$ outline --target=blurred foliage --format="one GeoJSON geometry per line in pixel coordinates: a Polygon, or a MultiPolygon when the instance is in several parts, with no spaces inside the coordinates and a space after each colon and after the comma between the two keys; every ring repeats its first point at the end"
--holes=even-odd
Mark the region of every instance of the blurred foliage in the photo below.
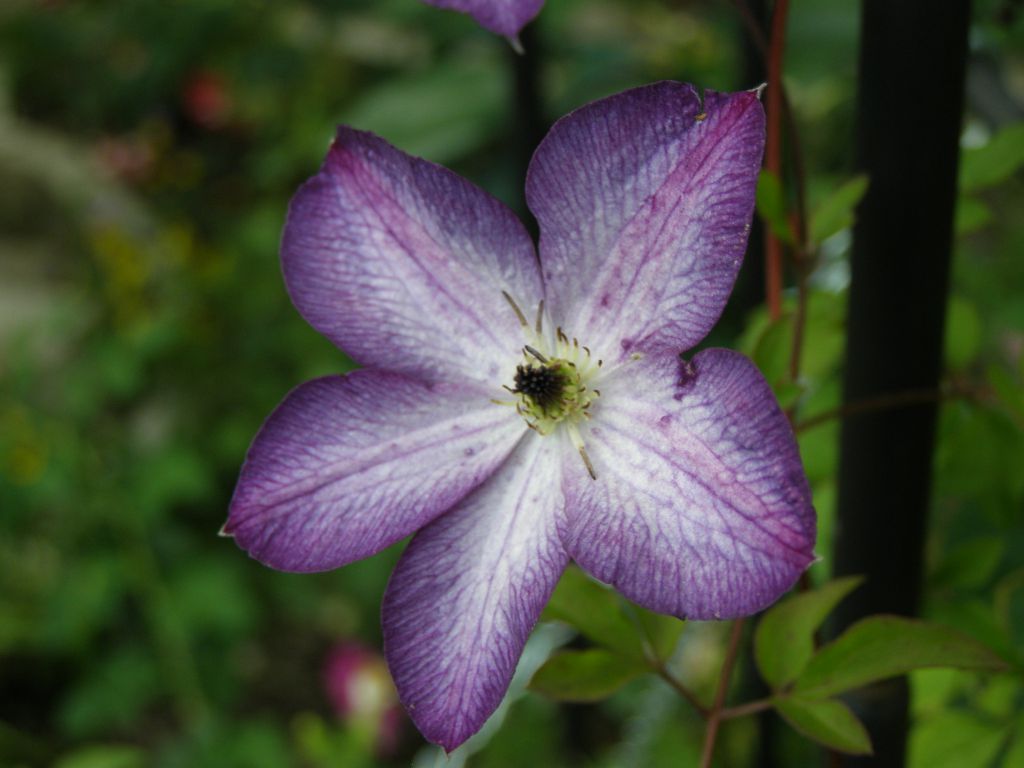
{"type": "MultiPolygon", "coordinates": [[[[338,121],[377,132],[406,150],[449,165],[515,206],[525,172],[516,156],[511,51],[461,16],[408,0],[5,0],[0,15],[0,765],[85,767],[432,765],[436,755],[403,720],[390,743],[329,706],[322,669],[331,647],[354,639],[379,648],[378,602],[396,550],[336,572],[298,577],[268,571],[217,535],[249,439],[288,389],[309,377],[349,369],[352,364],[297,317],[283,288],[275,250],[290,194],[317,167],[338,121]]],[[[1024,20],[1017,4],[990,0],[977,4],[947,356],[951,397],[941,409],[928,580],[927,616],[986,643],[1017,665],[1024,647],[1024,260],[1022,161],[1024,20]]],[[[835,494],[838,421],[826,418],[839,404],[849,226],[865,180],[852,177],[856,7],[845,0],[812,0],[794,7],[787,56],[790,96],[803,135],[815,246],[800,377],[788,377],[797,309],[790,295],[782,321],[770,323],[763,307],[740,305],[742,326],[717,338],[752,355],[793,413],[822,524],[818,552],[828,555],[835,494]]],[[[549,0],[536,26],[544,115],[549,121],[592,98],[663,77],[723,90],[749,86],[739,23],[730,3],[695,0],[549,0]]],[[[503,721],[451,757],[452,763],[493,768],[516,765],[672,766],[697,762],[703,723],[664,683],[616,661],[622,687],[603,701],[559,706],[518,686],[503,721]]],[[[1015,766],[1024,752],[1024,692],[1018,680],[947,671],[915,673],[914,765],[1015,766]]],[[[672,623],[636,611],[609,594],[578,585],[595,612],[556,599],[548,616],[580,632],[562,655],[581,680],[633,642],[631,664],[660,658],[700,696],[711,695],[723,645],[719,626],[672,623]]],[[[720,764],[744,766],[758,748],[755,722],[737,719],[724,725],[720,764]]],[[[814,760],[808,744],[785,736],[783,765],[814,760]]],[[[542,636],[530,663],[537,669],[566,636],[542,636]]],[[[786,228],[784,186],[776,179],[773,224],[786,228]]],[[[827,556],[811,570],[817,584],[829,579],[827,556]]]]}

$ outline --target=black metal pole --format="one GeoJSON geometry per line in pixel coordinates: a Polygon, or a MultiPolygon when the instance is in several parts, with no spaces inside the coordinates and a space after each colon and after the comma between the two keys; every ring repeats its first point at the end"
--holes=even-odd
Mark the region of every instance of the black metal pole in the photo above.
{"type": "Polygon", "coordinates": [[[543,42],[537,30],[538,21],[534,21],[520,31],[521,53],[508,46],[508,55],[512,76],[510,138],[510,147],[516,161],[519,198],[515,206],[535,241],[538,235],[537,225],[525,202],[525,183],[526,173],[534,151],[546,133],[548,125],[544,115],[540,68],[543,55],[543,42]]]}
{"type": "MultiPolygon", "coordinates": [[[[843,402],[849,403],[901,391],[938,387],[950,265],[970,0],[863,0],[858,93],[858,164],[870,177],[870,188],[860,208],[854,235],[843,402]]],[[[834,558],[835,575],[865,573],[868,581],[842,605],[835,632],[866,615],[882,612],[912,615],[919,609],[923,550],[931,488],[936,405],[924,404],[850,417],[841,430],[838,519],[834,558]]],[[[852,705],[868,726],[875,748],[875,758],[844,759],[843,765],[903,766],[906,743],[908,690],[903,680],[878,686],[851,698],[852,705]]]]}

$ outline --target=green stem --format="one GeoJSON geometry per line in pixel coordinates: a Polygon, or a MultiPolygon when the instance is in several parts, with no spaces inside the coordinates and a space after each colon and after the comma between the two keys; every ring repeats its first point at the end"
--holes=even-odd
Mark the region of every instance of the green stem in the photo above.
{"type": "Polygon", "coordinates": [[[700,764],[700,768],[711,768],[719,727],[722,720],[722,715],[732,673],[738,654],[739,645],[745,620],[741,618],[734,621],[730,635],[729,642],[719,679],[718,688],[713,705],[708,715],[704,745],[700,764]]]}

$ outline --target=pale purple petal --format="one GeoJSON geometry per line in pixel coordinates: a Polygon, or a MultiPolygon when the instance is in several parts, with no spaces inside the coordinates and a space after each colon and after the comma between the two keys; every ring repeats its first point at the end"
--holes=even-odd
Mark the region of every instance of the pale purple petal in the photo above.
{"type": "Polygon", "coordinates": [[[402,701],[416,725],[428,739],[452,750],[476,732],[500,703],[506,691],[527,638],[568,561],[556,533],[556,516],[561,513],[560,456],[567,446],[559,434],[542,437],[529,432],[505,465],[488,481],[451,511],[417,534],[400,561],[389,583],[383,607],[384,651],[402,701]]]}
{"type": "Polygon", "coordinates": [[[371,555],[418,529],[454,505],[495,471],[525,431],[523,421],[511,408],[494,405],[482,390],[447,384],[424,385],[398,375],[362,369],[351,374],[313,380],[293,390],[262,427],[249,452],[233,497],[224,531],[255,558],[272,567],[289,571],[319,571],[334,568],[371,555]]]}
{"type": "Polygon", "coordinates": [[[307,321],[357,361],[367,366],[413,374],[429,379],[452,378],[500,383],[522,342],[520,325],[501,293],[506,290],[529,313],[544,296],[532,242],[521,223],[503,204],[448,170],[403,153],[374,135],[341,127],[319,174],[306,183],[292,200],[282,241],[282,261],[285,279],[293,301],[307,321]]]}
{"type": "Polygon", "coordinates": [[[469,14],[483,27],[504,37],[515,38],[523,27],[538,14],[545,0],[424,0],[428,4],[469,14]]]}
{"type": "Polygon", "coordinates": [[[584,440],[598,476],[595,482],[580,468],[570,466],[566,472],[567,515],[559,533],[568,552],[588,573],[614,586],[632,600],[650,609],[692,619],[723,619],[749,614],[766,607],[787,591],[813,559],[815,516],[794,436],[769,387],[753,364],[736,352],[710,348],[684,364],[677,358],[647,359],[625,365],[603,382],[601,400],[584,440]]]}
{"type": "Polygon", "coordinates": [[[733,285],[746,246],[764,140],[764,113],[755,92],[722,94],[707,90],[703,103],[691,86],[670,81],[631,90],[587,105],[557,122],[536,152],[527,179],[527,198],[541,229],[540,251],[549,309],[557,323],[611,363],[633,351],[684,351],[702,339],[719,317],[733,285]]]}

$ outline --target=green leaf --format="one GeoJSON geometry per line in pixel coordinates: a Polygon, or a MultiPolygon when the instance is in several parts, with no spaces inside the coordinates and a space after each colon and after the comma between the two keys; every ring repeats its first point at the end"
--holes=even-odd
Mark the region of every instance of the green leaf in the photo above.
{"type": "Polygon", "coordinates": [[[655,613],[634,605],[638,620],[657,660],[664,662],[670,658],[675,650],[685,626],[685,622],[673,616],[655,613]]]}
{"type": "Polygon", "coordinates": [[[1012,410],[1018,418],[1024,419],[1024,390],[1014,378],[1012,374],[996,363],[987,367],[987,381],[994,391],[1000,403],[1012,410]]]}
{"type": "Polygon", "coordinates": [[[968,366],[976,358],[982,339],[982,328],[981,321],[973,304],[954,296],[949,302],[946,321],[944,353],[946,364],[949,368],[960,370],[968,366]]]}
{"type": "Polygon", "coordinates": [[[938,625],[894,616],[871,616],[853,625],[836,640],[823,648],[814,656],[796,681],[795,690],[806,696],[825,697],[917,669],[948,667],[992,671],[1007,670],[1008,664],[988,647],[958,631],[938,625]]]}
{"type": "Polygon", "coordinates": [[[543,615],[544,620],[564,621],[593,642],[633,659],[643,659],[642,640],[637,626],[623,612],[621,599],[615,592],[590,578],[576,567],[570,567],[565,572],[558,584],[543,615]]]}
{"type": "Polygon", "coordinates": [[[581,651],[567,651],[554,655],[536,672],[529,685],[530,689],[560,701],[589,702],[598,701],[608,697],[627,683],[648,671],[644,661],[627,658],[604,649],[589,649],[581,651]]]}
{"type": "Polygon", "coordinates": [[[758,212],[766,224],[778,238],[789,244],[794,244],[795,238],[789,223],[785,198],[780,180],[775,174],[767,170],[762,170],[759,177],[756,190],[756,206],[758,212]]]}
{"type": "Polygon", "coordinates": [[[790,597],[774,606],[764,614],[757,627],[754,639],[755,660],[762,675],[772,688],[777,689],[796,679],[812,657],[814,652],[813,636],[815,632],[843,597],[848,594],[861,583],[862,577],[847,577],[829,583],[819,589],[790,597]]]}
{"type": "Polygon", "coordinates": [[[95,745],[78,749],[71,753],[64,756],[57,761],[54,768],[141,768],[145,763],[145,755],[138,747],[123,745],[95,745]]]}
{"type": "Polygon", "coordinates": [[[780,714],[792,727],[805,736],[829,748],[851,754],[870,754],[872,750],[870,739],[864,726],[844,703],[835,699],[826,699],[795,697],[789,697],[776,702],[775,707],[780,714]]]}
{"type": "Polygon", "coordinates": [[[984,536],[971,539],[954,547],[943,559],[932,576],[933,583],[940,585],[974,588],[983,587],[992,579],[1003,558],[1006,546],[1005,539],[995,536],[984,536]]]}
{"type": "Polygon", "coordinates": [[[981,229],[994,219],[994,215],[988,205],[976,198],[962,194],[958,198],[955,210],[955,223],[954,227],[956,235],[966,235],[981,229]]]}
{"type": "Polygon", "coordinates": [[[769,322],[755,342],[751,355],[755,363],[769,382],[782,382],[788,380],[790,359],[792,355],[793,315],[787,311],[776,320],[769,322]]]}
{"type": "Polygon", "coordinates": [[[463,157],[485,144],[502,119],[505,97],[501,79],[502,62],[499,57],[487,55],[467,57],[416,73],[392,78],[370,90],[343,116],[343,122],[378,133],[407,152],[442,164],[463,157]]]}
{"type": "Polygon", "coordinates": [[[842,184],[820,203],[811,216],[809,230],[810,239],[814,243],[820,243],[838,232],[851,226],[854,221],[854,211],[868,189],[869,183],[868,177],[862,174],[854,177],[842,184]]]}
{"type": "Polygon", "coordinates": [[[1007,766],[1017,766],[1024,765],[1024,716],[1018,717],[1015,729],[1015,734],[1009,745],[1003,765],[1007,766]]]}
{"type": "Polygon", "coordinates": [[[966,192],[978,190],[993,186],[1007,179],[1024,165],[1024,122],[1020,122],[1005,127],[995,134],[988,143],[980,147],[965,149],[961,154],[959,177],[960,189],[966,192]]]}
{"type": "MultiPolygon", "coordinates": [[[[992,762],[1006,738],[1005,728],[964,712],[948,711],[917,724],[911,731],[908,747],[908,768],[987,768],[992,762]]],[[[1004,762],[1004,766],[1014,766],[1020,763],[1004,762]]]]}

